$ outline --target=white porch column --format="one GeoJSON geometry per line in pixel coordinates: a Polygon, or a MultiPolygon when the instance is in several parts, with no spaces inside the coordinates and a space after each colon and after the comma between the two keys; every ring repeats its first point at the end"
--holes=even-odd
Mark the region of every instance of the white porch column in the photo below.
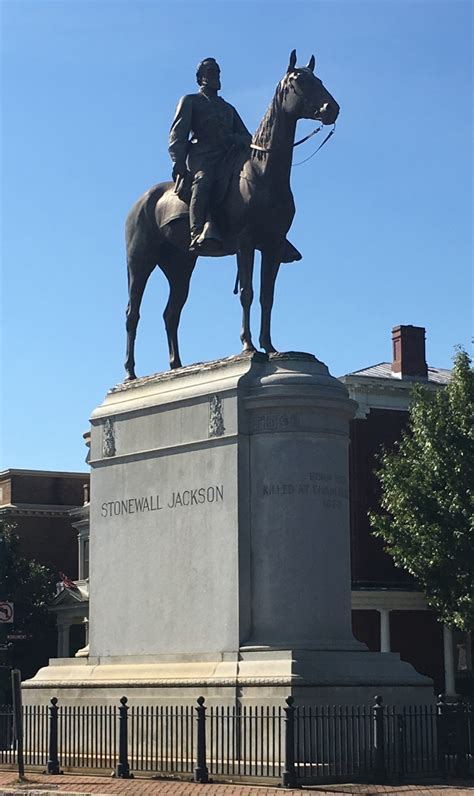
{"type": "Polygon", "coordinates": [[[390,613],[389,609],[381,608],[378,609],[380,616],[380,652],[391,652],[390,626],[390,613]]]}
{"type": "Polygon", "coordinates": [[[455,682],[454,655],[452,630],[448,625],[443,625],[444,664],[445,676],[445,696],[452,696],[456,695],[455,682]]]}
{"type": "Polygon", "coordinates": [[[69,658],[69,645],[70,625],[65,623],[57,625],[58,635],[58,658],[69,658]]]}
{"type": "Polygon", "coordinates": [[[78,543],[78,579],[81,580],[83,579],[83,566],[82,543],[82,537],[80,532],[77,537],[78,543]]]}

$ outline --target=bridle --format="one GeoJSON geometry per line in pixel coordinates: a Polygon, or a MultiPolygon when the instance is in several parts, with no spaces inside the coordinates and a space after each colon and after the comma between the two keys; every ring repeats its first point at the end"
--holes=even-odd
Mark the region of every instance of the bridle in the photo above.
{"type": "MultiPolygon", "coordinates": [[[[302,161],[293,164],[293,166],[301,165],[311,159],[326,143],[332,136],[334,134],[336,126],[334,121],[333,127],[318,148],[307,158],[302,161]]],[[[296,142],[293,142],[292,149],[306,142],[319,132],[323,128],[322,124],[304,137],[296,142]]],[[[271,152],[278,151],[282,147],[272,147],[268,148],[262,147],[252,142],[249,147],[252,149],[266,154],[271,152]]],[[[297,91],[295,86],[293,84],[293,89],[298,96],[303,97],[303,94],[297,91]]],[[[303,98],[305,103],[307,101],[303,98]]]]}

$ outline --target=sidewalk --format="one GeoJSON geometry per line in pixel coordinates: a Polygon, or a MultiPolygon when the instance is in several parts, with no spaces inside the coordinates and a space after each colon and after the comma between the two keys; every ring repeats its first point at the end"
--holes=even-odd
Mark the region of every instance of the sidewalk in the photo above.
{"type": "MultiPolygon", "coordinates": [[[[59,793],[63,796],[106,796],[110,794],[122,794],[126,796],[204,796],[278,796],[278,792],[292,796],[301,796],[301,790],[284,791],[278,788],[236,784],[197,784],[183,781],[142,779],[122,780],[115,778],[69,774],[53,776],[34,773],[27,773],[27,782],[19,784],[17,773],[10,771],[0,771],[0,796],[17,796],[22,793],[31,796],[52,796],[59,793]]],[[[338,794],[352,794],[356,796],[377,796],[382,793],[391,796],[463,796],[474,796],[474,781],[437,784],[368,785],[358,784],[314,786],[306,789],[316,796],[338,796],[338,794]]]]}

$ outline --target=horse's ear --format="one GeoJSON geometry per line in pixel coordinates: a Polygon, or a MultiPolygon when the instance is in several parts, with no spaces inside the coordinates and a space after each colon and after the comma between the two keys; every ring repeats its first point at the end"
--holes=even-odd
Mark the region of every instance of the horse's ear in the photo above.
{"type": "Polygon", "coordinates": [[[314,72],[315,64],[315,57],[316,56],[312,55],[307,65],[307,68],[314,72]]]}
{"type": "Polygon", "coordinates": [[[295,49],[291,51],[287,72],[287,73],[292,72],[295,67],[297,58],[296,54],[296,50],[295,49]]]}

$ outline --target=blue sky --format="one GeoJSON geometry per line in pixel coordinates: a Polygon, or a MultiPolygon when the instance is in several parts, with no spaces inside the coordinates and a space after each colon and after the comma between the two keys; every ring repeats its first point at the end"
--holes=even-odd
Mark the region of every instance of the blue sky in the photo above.
{"type": "MultiPolygon", "coordinates": [[[[82,438],[90,413],[110,387],[122,380],[125,341],[124,314],[127,298],[123,225],[129,207],[151,184],[169,179],[168,130],[179,95],[195,90],[195,66],[204,56],[216,56],[222,67],[222,96],[236,106],[250,130],[255,130],[287,65],[290,50],[296,47],[301,65],[315,52],[319,77],[342,106],[336,134],[316,157],[293,170],[292,185],[298,211],[289,237],[305,256],[300,263],[282,266],[277,284],[272,336],[278,349],[312,351],[338,375],[391,358],[390,329],[398,323],[421,325],[427,328],[428,364],[449,368],[455,344],[468,347],[471,333],[472,181],[472,3],[459,0],[419,2],[404,0],[305,2],[134,2],[2,0],[2,76],[2,467],[85,470],[82,438]]],[[[184,364],[227,356],[239,352],[240,304],[232,294],[236,262],[231,258],[198,261],[179,332],[184,364]]],[[[137,371],[140,376],[168,368],[162,315],[168,289],[159,271],[151,277],[143,303],[137,342],[137,371]]],[[[297,150],[297,161],[314,151],[312,141],[297,150]]],[[[302,121],[297,134],[307,134],[313,125],[302,121]]],[[[253,313],[254,335],[258,330],[258,302],[253,313]]]]}

